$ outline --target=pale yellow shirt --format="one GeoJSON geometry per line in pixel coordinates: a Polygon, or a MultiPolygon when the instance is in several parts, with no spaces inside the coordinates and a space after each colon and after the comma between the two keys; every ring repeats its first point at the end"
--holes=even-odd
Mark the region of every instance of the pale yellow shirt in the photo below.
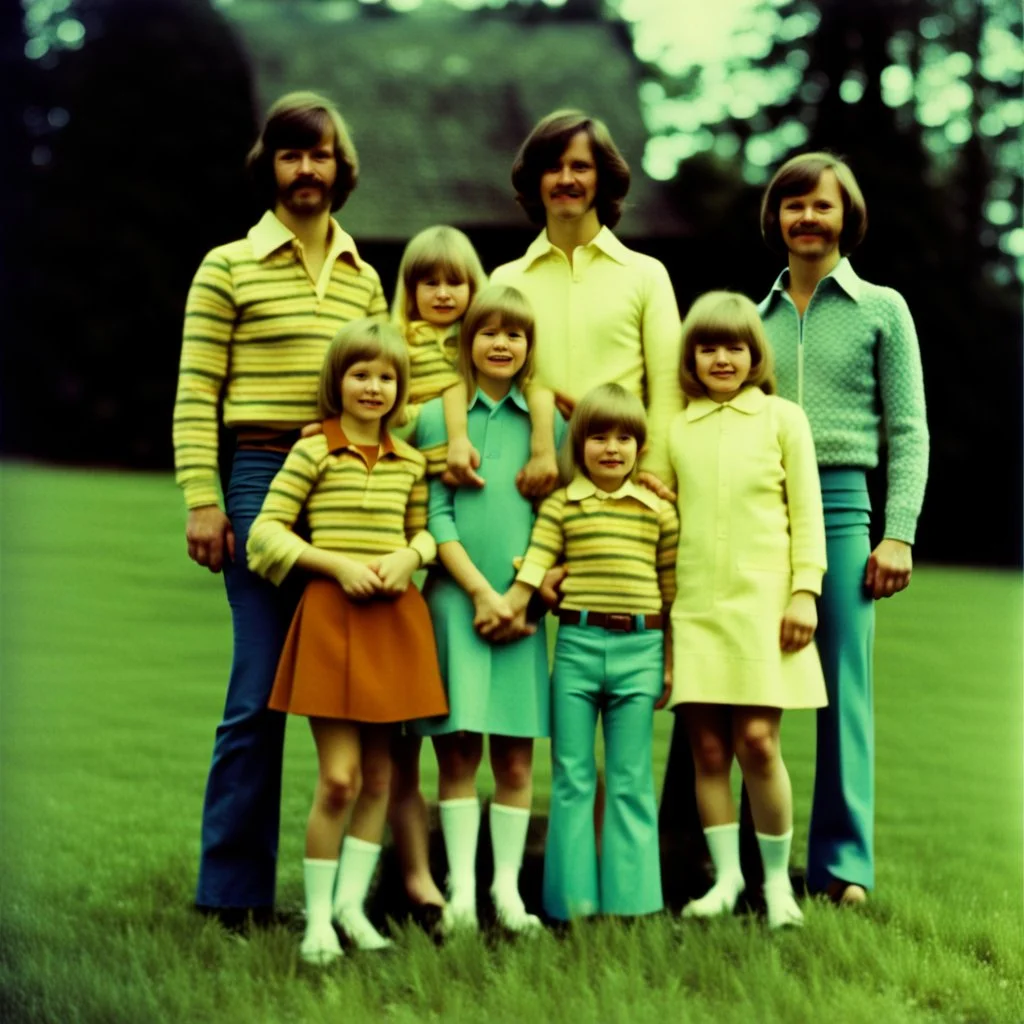
{"type": "Polygon", "coordinates": [[[664,264],[649,256],[628,249],[605,225],[590,243],[575,249],[572,262],[541,233],[521,258],[497,268],[492,275],[491,283],[515,286],[529,298],[536,316],[535,382],[578,399],[594,386],[615,381],[642,399],[648,412],[648,446],[640,464],[670,485],[674,480],[667,452],[668,424],[683,406],[678,379],[681,325],[673,288],[664,264]]]}

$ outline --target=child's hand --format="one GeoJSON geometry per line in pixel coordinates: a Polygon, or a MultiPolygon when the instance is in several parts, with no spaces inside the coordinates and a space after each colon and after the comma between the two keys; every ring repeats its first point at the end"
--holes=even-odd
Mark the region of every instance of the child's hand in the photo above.
{"type": "Polygon", "coordinates": [[[866,569],[864,585],[874,599],[889,597],[909,586],[912,570],[912,550],[910,545],[898,540],[887,538],[882,540],[870,555],[866,569]]]}
{"type": "Polygon", "coordinates": [[[577,402],[566,393],[554,390],[555,401],[555,405],[565,420],[569,420],[575,408],[577,402]]]}
{"type": "Polygon", "coordinates": [[[533,635],[537,629],[537,625],[527,621],[527,608],[517,610],[512,620],[496,629],[488,638],[492,643],[505,643],[514,641],[526,636],[533,635]]]}
{"type": "Polygon", "coordinates": [[[780,647],[785,652],[793,652],[801,650],[810,642],[815,632],[818,620],[814,594],[806,591],[798,591],[792,595],[782,620],[780,632],[780,647]]]}
{"type": "Polygon", "coordinates": [[[636,479],[638,484],[652,491],[659,497],[671,503],[675,503],[677,499],[677,494],[652,473],[646,471],[638,473],[636,479]]]}
{"type": "Polygon", "coordinates": [[[371,567],[355,561],[342,555],[338,555],[336,566],[335,577],[347,595],[354,598],[368,598],[381,591],[381,582],[379,576],[371,567]]]}
{"type": "Polygon", "coordinates": [[[413,574],[420,567],[420,556],[414,549],[406,547],[387,554],[371,565],[379,580],[381,594],[396,596],[405,592],[409,585],[413,574]]]}
{"type": "Polygon", "coordinates": [[[550,609],[556,610],[562,601],[561,585],[569,572],[568,565],[564,563],[554,567],[548,571],[537,590],[541,598],[550,609]]]}
{"type": "Polygon", "coordinates": [[[544,498],[553,491],[558,482],[559,472],[554,449],[532,456],[526,465],[516,476],[516,486],[523,498],[532,499],[544,498]]]}
{"type": "Polygon", "coordinates": [[[488,638],[498,629],[512,621],[515,614],[513,609],[504,596],[500,595],[489,586],[478,591],[472,595],[474,606],[474,627],[483,637],[488,638]]]}
{"type": "Polygon", "coordinates": [[[481,458],[478,451],[474,448],[467,438],[458,438],[450,441],[448,447],[447,468],[442,477],[442,481],[450,486],[455,487],[468,484],[478,487],[484,486],[485,481],[476,473],[476,469],[480,466],[481,458]]]}

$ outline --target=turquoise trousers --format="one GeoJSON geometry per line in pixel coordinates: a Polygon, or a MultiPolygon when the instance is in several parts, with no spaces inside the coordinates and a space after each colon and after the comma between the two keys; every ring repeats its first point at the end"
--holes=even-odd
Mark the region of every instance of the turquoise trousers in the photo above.
{"type": "Polygon", "coordinates": [[[872,888],[874,881],[874,741],[873,692],[874,602],[865,590],[863,581],[870,550],[869,525],[870,507],[864,471],[822,468],[820,472],[825,517],[828,567],[818,605],[819,623],[816,638],[827,687],[828,705],[817,712],[817,758],[808,852],[807,881],[810,891],[823,891],[833,879],[872,888]]]}
{"type": "Polygon", "coordinates": [[[557,920],[597,913],[632,915],[653,913],[663,908],[652,756],[653,707],[663,688],[663,636],[660,630],[617,633],[593,626],[562,624],[559,629],[552,682],[552,789],[543,883],[543,910],[557,920]],[[593,819],[596,786],[595,735],[599,712],[602,718],[605,746],[606,805],[599,858],[593,819]]]}

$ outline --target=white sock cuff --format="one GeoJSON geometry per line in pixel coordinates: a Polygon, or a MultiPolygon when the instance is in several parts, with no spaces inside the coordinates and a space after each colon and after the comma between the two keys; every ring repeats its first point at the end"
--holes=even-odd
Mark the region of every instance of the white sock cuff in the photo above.
{"type": "Polygon", "coordinates": [[[479,798],[475,797],[469,798],[458,798],[439,801],[438,807],[442,809],[447,808],[453,809],[472,806],[479,806],[479,798]]]}
{"type": "Polygon", "coordinates": [[[306,858],[302,859],[304,867],[313,870],[326,870],[328,866],[333,869],[337,867],[337,860],[331,860],[315,858],[306,858]]]}
{"type": "Polygon", "coordinates": [[[382,849],[381,844],[363,840],[353,836],[346,836],[343,841],[342,846],[343,851],[347,849],[352,852],[358,852],[368,854],[378,854],[382,849]]]}
{"type": "Polygon", "coordinates": [[[791,842],[793,834],[793,829],[791,828],[786,833],[775,835],[765,834],[758,832],[755,833],[757,841],[771,844],[776,843],[791,842]]]}
{"type": "Polygon", "coordinates": [[[523,818],[529,819],[531,813],[530,809],[503,805],[492,802],[490,805],[490,812],[492,816],[508,816],[510,819],[523,818]]]}
{"type": "Polygon", "coordinates": [[[722,834],[739,831],[739,822],[730,823],[716,826],[710,826],[703,829],[704,835],[722,834]]]}

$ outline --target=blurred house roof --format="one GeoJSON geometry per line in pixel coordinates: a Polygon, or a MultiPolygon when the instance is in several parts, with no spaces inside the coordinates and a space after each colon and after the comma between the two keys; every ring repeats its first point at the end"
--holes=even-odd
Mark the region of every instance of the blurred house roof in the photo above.
{"type": "Polygon", "coordinates": [[[638,100],[639,67],[621,30],[607,22],[528,22],[501,15],[475,16],[448,9],[426,9],[402,16],[366,17],[357,3],[259,2],[248,1],[223,7],[249,52],[261,111],[284,92],[311,87],[336,100],[350,127],[361,160],[360,183],[340,217],[348,231],[362,239],[403,240],[431,223],[450,223],[469,228],[522,228],[527,220],[514,200],[509,175],[516,149],[539,118],[559,107],[580,107],[605,121],[633,170],[633,182],[619,232],[632,237],[673,234],[680,226],[660,187],[640,170],[646,135],[638,100]]]}

